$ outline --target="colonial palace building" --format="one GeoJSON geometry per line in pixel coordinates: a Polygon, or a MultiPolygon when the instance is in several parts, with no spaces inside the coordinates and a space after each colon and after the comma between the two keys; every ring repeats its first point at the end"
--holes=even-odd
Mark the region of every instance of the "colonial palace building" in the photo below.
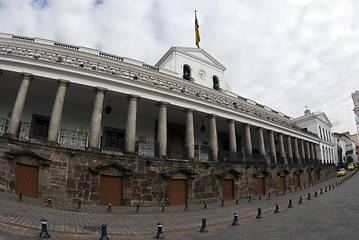
{"type": "Polygon", "coordinates": [[[84,47],[74,46],[44,39],[0,34],[0,189],[5,192],[43,199],[51,198],[55,201],[73,202],[79,199],[88,204],[135,206],[148,206],[192,204],[229,200],[280,192],[309,184],[327,176],[335,170],[332,162],[321,159],[320,137],[297,126],[293,118],[232,92],[224,77],[225,67],[204,50],[199,48],[172,47],[154,66],[135,60],[84,47]]]}

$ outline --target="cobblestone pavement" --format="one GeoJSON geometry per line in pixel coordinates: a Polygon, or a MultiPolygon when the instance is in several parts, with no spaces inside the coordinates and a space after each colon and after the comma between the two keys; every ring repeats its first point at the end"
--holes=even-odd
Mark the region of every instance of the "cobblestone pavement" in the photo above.
{"type": "Polygon", "coordinates": [[[101,235],[101,224],[107,224],[107,231],[109,239],[153,239],[157,232],[157,222],[163,223],[163,232],[166,239],[249,239],[257,235],[256,239],[319,239],[314,236],[328,236],[320,239],[330,239],[334,236],[338,239],[355,239],[356,231],[353,222],[349,225],[353,230],[341,223],[354,220],[359,223],[359,216],[356,205],[359,194],[359,188],[356,183],[359,179],[358,175],[351,178],[355,172],[351,171],[346,177],[338,178],[334,177],[305,188],[294,190],[278,196],[272,193],[270,197],[264,196],[260,199],[241,199],[237,205],[234,201],[226,201],[222,207],[220,203],[211,203],[206,210],[203,205],[189,205],[187,211],[184,211],[184,206],[168,206],[163,213],[161,207],[152,207],[140,208],[140,212],[136,214],[136,208],[120,207],[112,207],[113,212],[107,213],[107,206],[82,206],[83,211],[76,211],[77,205],[52,203],[53,207],[47,207],[47,203],[37,199],[23,197],[23,202],[18,202],[18,196],[12,194],[0,193],[0,239],[39,239],[38,235],[41,231],[41,219],[45,218],[48,222],[48,231],[52,239],[99,239],[101,235]],[[207,233],[198,233],[202,223],[202,217],[207,219],[207,233]],[[231,226],[235,211],[239,216],[239,226],[231,226]],[[262,219],[255,220],[259,208],[262,208],[262,219]],[[278,203],[280,213],[274,215],[275,204],[278,203]],[[289,199],[293,200],[293,208],[288,209],[289,199]],[[302,195],[303,205],[297,204],[302,195]],[[311,196],[311,200],[308,200],[308,192],[311,196]],[[338,236],[343,233],[346,238],[338,236]]]}

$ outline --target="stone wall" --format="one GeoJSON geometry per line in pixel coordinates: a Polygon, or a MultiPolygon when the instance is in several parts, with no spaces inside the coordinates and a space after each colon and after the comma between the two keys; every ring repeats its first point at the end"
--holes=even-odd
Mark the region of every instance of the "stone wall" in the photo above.
{"type": "Polygon", "coordinates": [[[16,186],[16,169],[17,163],[39,167],[38,198],[45,200],[50,196],[54,201],[73,202],[80,198],[85,204],[99,204],[100,186],[100,175],[113,176],[122,176],[123,182],[123,198],[122,202],[124,206],[134,206],[138,203],[142,206],[159,206],[163,204],[170,205],[170,179],[187,179],[187,200],[189,204],[222,201],[222,179],[234,179],[234,199],[245,198],[257,195],[257,177],[265,177],[265,194],[279,192],[279,182],[280,176],[285,176],[285,185],[287,190],[295,188],[295,174],[300,174],[301,185],[308,184],[308,173],[314,183],[318,171],[322,180],[336,169],[332,166],[320,165],[294,165],[290,166],[282,165],[257,165],[218,163],[181,160],[172,160],[156,158],[142,158],[132,155],[126,155],[115,153],[75,149],[49,145],[44,143],[32,142],[4,137],[0,137],[0,189],[15,194],[16,186]]]}

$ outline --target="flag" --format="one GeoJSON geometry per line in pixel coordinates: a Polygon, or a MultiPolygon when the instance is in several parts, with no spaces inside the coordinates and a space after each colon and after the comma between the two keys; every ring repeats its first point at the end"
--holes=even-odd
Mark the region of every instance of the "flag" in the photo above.
{"type": "Polygon", "coordinates": [[[200,36],[199,33],[199,26],[197,18],[196,11],[195,12],[195,34],[196,44],[199,49],[200,36]]]}

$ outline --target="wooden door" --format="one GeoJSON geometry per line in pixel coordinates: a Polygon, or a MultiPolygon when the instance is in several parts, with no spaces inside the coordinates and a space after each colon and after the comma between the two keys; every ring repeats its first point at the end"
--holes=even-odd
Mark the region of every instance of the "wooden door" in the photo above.
{"type": "Polygon", "coordinates": [[[312,173],[308,172],[308,184],[312,183],[311,182],[311,174],[312,173]]]}
{"type": "Polygon", "coordinates": [[[264,179],[265,179],[264,177],[260,177],[258,178],[257,179],[257,194],[258,196],[265,195],[265,183],[264,179]]]}
{"type": "Polygon", "coordinates": [[[234,179],[223,179],[222,188],[223,200],[233,200],[234,198],[234,179]]]}
{"type": "Polygon", "coordinates": [[[170,152],[169,153],[169,157],[175,159],[183,159],[184,140],[181,134],[178,130],[174,129],[168,129],[168,138],[167,142],[169,147],[170,152]]]}
{"type": "Polygon", "coordinates": [[[296,174],[296,187],[300,187],[300,175],[298,174],[296,174]]]}
{"type": "Polygon", "coordinates": [[[285,183],[285,176],[280,176],[280,183],[279,190],[280,192],[284,192],[285,190],[285,186],[286,188],[285,183]]]}
{"type": "Polygon", "coordinates": [[[187,180],[185,179],[171,179],[170,182],[170,205],[185,205],[187,201],[187,180]]]}
{"type": "Polygon", "coordinates": [[[100,189],[99,204],[102,205],[106,205],[110,204],[114,206],[118,206],[122,205],[123,187],[123,178],[121,177],[100,175],[100,189]]]}
{"type": "Polygon", "coordinates": [[[16,175],[16,182],[15,193],[17,194],[22,193],[23,197],[24,196],[34,197],[37,198],[38,194],[38,184],[39,168],[35,166],[26,165],[22,164],[17,164],[16,175]]]}

